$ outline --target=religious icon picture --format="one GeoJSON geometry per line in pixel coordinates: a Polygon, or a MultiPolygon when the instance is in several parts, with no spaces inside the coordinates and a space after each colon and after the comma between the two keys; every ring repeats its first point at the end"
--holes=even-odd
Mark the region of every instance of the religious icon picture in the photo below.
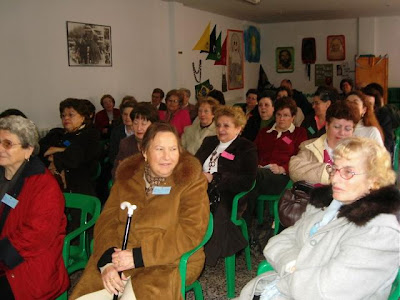
{"type": "Polygon", "coordinates": [[[343,35],[332,35],[327,37],[327,60],[330,61],[338,61],[345,60],[345,36],[343,35]]]}
{"type": "Polygon", "coordinates": [[[276,49],[276,69],[277,73],[290,73],[294,71],[294,47],[279,47],[277,48],[276,49]]]}
{"type": "Polygon", "coordinates": [[[227,30],[227,54],[228,62],[227,60],[228,74],[228,90],[238,89],[242,89],[244,86],[244,42],[243,31],[233,30],[227,30]]]}

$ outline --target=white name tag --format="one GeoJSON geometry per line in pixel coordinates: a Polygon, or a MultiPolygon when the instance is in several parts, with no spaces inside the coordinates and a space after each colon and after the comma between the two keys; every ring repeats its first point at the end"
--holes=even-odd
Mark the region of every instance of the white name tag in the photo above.
{"type": "Polygon", "coordinates": [[[166,195],[170,194],[171,188],[171,186],[155,186],[153,189],[153,190],[152,194],[155,195],[166,195]]]}
{"type": "Polygon", "coordinates": [[[19,201],[13,197],[6,193],[1,201],[2,202],[9,206],[10,207],[14,209],[18,203],[19,201]]]}

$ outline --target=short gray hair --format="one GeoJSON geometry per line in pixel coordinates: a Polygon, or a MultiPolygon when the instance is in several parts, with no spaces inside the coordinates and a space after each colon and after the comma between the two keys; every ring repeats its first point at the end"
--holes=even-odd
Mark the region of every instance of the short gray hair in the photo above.
{"type": "Polygon", "coordinates": [[[189,89],[185,88],[181,88],[180,87],[179,92],[187,94],[185,95],[190,98],[191,94],[191,91],[189,89]]]}
{"type": "Polygon", "coordinates": [[[12,115],[4,118],[0,118],[0,130],[6,130],[13,134],[15,134],[19,139],[21,143],[22,148],[34,147],[32,155],[37,155],[40,149],[39,142],[39,135],[38,130],[35,124],[31,120],[24,118],[20,116],[16,116],[12,115]]]}

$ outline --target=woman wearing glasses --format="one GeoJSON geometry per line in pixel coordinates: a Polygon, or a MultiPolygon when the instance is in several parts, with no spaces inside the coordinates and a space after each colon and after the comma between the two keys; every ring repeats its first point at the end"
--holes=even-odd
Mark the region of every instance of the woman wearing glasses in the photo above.
{"type": "Polygon", "coordinates": [[[383,146],[370,139],[357,137],[351,137],[340,142],[333,152],[333,165],[328,167],[331,185],[316,190],[312,196],[306,211],[297,223],[270,239],[264,250],[264,255],[275,271],[265,273],[250,282],[242,291],[240,299],[253,299],[255,285],[260,291],[261,299],[387,299],[399,267],[400,226],[398,218],[400,211],[400,191],[394,186],[395,174],[391,167],[390,155],[383,146]]]}
{"type": "Polygon", "coordinates": [[[329,184],[329,176],[326,170],[326,165],[332,163],[332,154],[333,150],[341,139],[353,136],[354,129],[360,118],[357,110],[354,105],[350,105],[345,101],[339,101],[334,103],[327,109],[326,116],[326,133],[320,137],[303,142],[300,146],[300,150],[298,154],[291,157],[289,164],[289,171],[290,177],[294,182],[304,180],[312,184],[329,184]]]}
{"type": "Polygon", "coordinates": [[[173,125],[177,130],[180,137],[183,133],[185,127],[191,125],[191,121],[189,113],[187,109],[181,109],[183,102],[183,95],[177,90],[175,89],[168,92],[166,96],[166,101],[167,111],[159,111],[159,116],[160,120],[163,120],[173,125]]]}
{"type": "Polygon", "coordinates": [[[37,156],[39,149],[37,128],[33,122],[20,116],[9,116],[0,119],[0,261],[0,289],[1,299],[55,299],[69,287],[69,281],[62,257],[62,251],[65,234],[66,219],[64,213],[64,198],[56,181],[37,156]]]}
{"type": "Polygon", "coordinates": [[[86,125],[89,120],[89,116],[87,106],[83,101],[78,99],[68,98],[60,103],[59,110],[63,128],[53,128],[45,137],[40,140],[40,157],[59,181],[61,187],[64,192],[68,192],[95,195],[94,184],[91,178],[95,172],[97,167],[97,161],[100,155],[100,147],[99,142],[100,134],[96,129],[86,125]]]}

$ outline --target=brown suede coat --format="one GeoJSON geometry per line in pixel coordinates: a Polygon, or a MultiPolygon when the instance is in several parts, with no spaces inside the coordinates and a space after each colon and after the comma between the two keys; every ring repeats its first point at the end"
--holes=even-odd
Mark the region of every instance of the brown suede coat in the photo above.
{"type": "MultiPolygon", "coordinates": [[[[119,208],[121,202],[126,201],[138,206],[133,215],[127,249],[141,247],[143,257],[144,267],[132,269],[123,273],[131,277],[133,289],[138,300],[151,299],[181,299],[180,289],[179,260],[182,254],[196,247],[202,240],[208,224],[209,216],[209,202],[207,194],[207,183],[200,164],[196,158],[186,152],[181,155],[180,160],[173,173],[162,185],[171,187],[170,195],[145,195],[144,166],[144,160],[141,154],[130,157],[121,162],[116,175],[116,180],[108,200],[95,226],[94,235],[94,251],[80,280],[73,292],[71,299],[105,288],[102,283],[100,272],[97,268],[97,262],[104,252],[111,247],[121,247],[128,212],[119,208]]],[[[190,258],[188,265],[187,284],[194,282],[201,273],[204,263],[204,253],[202,248],[190,258]]]]}

